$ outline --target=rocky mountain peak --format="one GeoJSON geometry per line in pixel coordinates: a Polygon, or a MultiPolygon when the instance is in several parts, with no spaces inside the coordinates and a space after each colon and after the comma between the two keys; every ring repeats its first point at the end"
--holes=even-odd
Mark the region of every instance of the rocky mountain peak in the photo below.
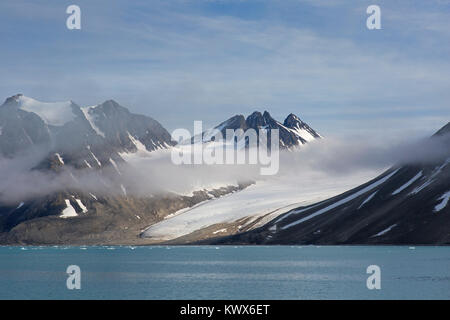
{"type": "MultiPolygon", "coordinates": [[[[245,131],[249,129],[255,129],[258,133],[260,129],[270,130],[275,129],[279,130],[280,144],[281,148],[289,148],[300,145],[320,137],[315,131],[293,114],[290,114],[284,122],[289,124],[289,126],[283,125],[272,117],[267,110],[262,113],[258,111],[255,111],[246,118],[241,115],[236,115],[214,127],[215,130],[219,130],[224,134],[227,129],[242,129],[245,131]]],[[[207,142],[210,139],[212,130],[211,129],[203,132],[203,140],[207,142]]]]}
{"type": "Polygon", "coordinates": [[[273,118],[272,117],[268,111],[264,111],[263,116],[263,117],[265,121],[266,126],[268,126],[272,128],[276,128],[279,127],[279,123],[273,118]]]}
{"type": "Polygon", "coordinates": [[[129,110],[125,108],[118,103],[114,100],[110,99],[111,100],[107,100],[100,104],[94,107],[94,109],[98,112],[102,113],[107,116],[119,116],[123,114],[129,114],[129,110]]]}
{"type": "Polygon", "coordinates": [[[283,122],[284,126],[291,128],[295,127],[298,124],[303,124],[303,122],[299,117],[292,113],[290,113],[283,122]]]}
{"type": "Polygon", "coordinates": [[[265,120],[263,116],[260,111],[255,111],[247,117],[246,122],[249,127],[254,127],[252,128],[264,126],[265,124],[265,120]]]}
{"type": "Polygon", "coordinates": [[[268,111],[264,111],[263,116],[265,119],[273,119],[268,111]]]}
{"type": "Polygon", "coordinates": [[[269,125],[275,125],[276,121],[273,119],[268,111],[265,111],[262,113],[258,111],[255,111],[247,117],[246,122],[248,127],[256,129],[269,125]]]}

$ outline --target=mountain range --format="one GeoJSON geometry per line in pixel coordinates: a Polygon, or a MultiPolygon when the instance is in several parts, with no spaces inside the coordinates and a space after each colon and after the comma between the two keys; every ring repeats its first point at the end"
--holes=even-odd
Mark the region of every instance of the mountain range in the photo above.
{"type": "MultiPolygon", "coordinates": [[[[0,107],[0,157],[15,164],[31,157],[38,160],[28,171],[22,173],[29,176],[45,174],[46,180],[36,180],[36,186],[26,186],[34,192],[22,198],[8,198],[10,185],[4,185],[0,191],[0,243],[45,244],[145,243],[145,239],[139,237],[142,230],[150,225],[183,208],[245,188],[252,182],[244,181],[207,190],[200,188],[189,195],[181,195],[168,190],[157,194],[137,195],[129,191],[135,186],[126,183],[121,169],[128,166],[127,157],[140,154],[151,156],[154,152],[168,150],[175,144],[167,130],[157,121],[147,116],[134,114],[113,100],[109,100],[94,106],[82,107],[71,101],[46,103],[18,94],[8,98],[0,107]],[[96,191],[86,188],[87,179],[101,185],[101,189],[96,191]]],[[[246,119],[242,116],[233,117],[217,126],[223,128],[259,129],[263,127],[280,129],[280,144],[285,147],[294,147],[320,137],[315,131],[293,114],[289,115],[282,124],[271,118],[268,112],[255,112],[246,119]]],[[[17,184],[13,187],[20,190],[20,177],[8,176],[10,183],[17,184]]]]}
{"type": "MultiPolygon", "coordinates": [[[[0,190],[0,244],[143,244],[154,243],[152,239],[145,238],[147,228],[186,209],[227,194],[240,191],[254,182],[242,180],[235,185],[224,185],[207,190],[200,187],[189,195],[178,194],[169,190],[146,194],[136,194],[132,191],[135,186],[125,179],[123,170],[130,166],[127,159],[137,155],[151,157],[159,152],[169,151],[176,144],[161,124],[147,116],[134,114],[111,99],[95,106],[81,107],[72,101],[46,103],[18,94],[7,99],[0,107],[0,170],[4,182],[0,190]],[[22,162],[34,164],[22,174],[33,177],[43,175],[47,180],[30,180],[27,190],[34,190],[22,198],[12,198],[10,190],[20,189],[23,177],[10,175],[22,162]],[[103,187],[98,190],[86,188],[86,178],[103,187]],[[38,161],[27,162],[30,157],[38,161]]],[[[294,207],[270,220],[243,218],[237,221],[234,233],[224,237],[217,237],[223,227],[218,224],[204,241],[196,242],[194,237],[187,237],[191,243],[228,244],[450,244],[450,130],[450,122],[429,139],[428,143],[439,141],[444,146],[443,155],[436,159],[397,164],[379,176],[353,189],[328,199],[310,205],[294,207]],[[240,228],[244,219],[255,227],[240,228]]],[[[202,133],[202,143],[211,142],[214,132],[225,134],[227,129],[241,129],[244,133],[250,129],[279,130],[280,148],[292,149],[323,137],[292,113],[282,122],[273,119],[269,113],[255,111],[246,118],[242,115],[237,115],[202,133]]],[[[198,232],[203,240],[209,232],[198,232]]]]}

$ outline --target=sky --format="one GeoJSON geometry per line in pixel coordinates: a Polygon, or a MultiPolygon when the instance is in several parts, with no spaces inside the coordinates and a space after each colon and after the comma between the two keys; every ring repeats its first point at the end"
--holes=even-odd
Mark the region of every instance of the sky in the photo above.
{"type": "Polygon", "coordinates": [[[5,0],[0,2],[0,100],[19,93],[44,101],[72,100],[81,106],[94,105],[112,98],[133,112],[152,116],[170,131],[179,128],[193,129],[193,120],[203,120],[205,126],[213,126],[236,114],[248,115],[255,110],[269,111],[273,117],[281,121],[290,113],[296,114],[324,136],[368,136],[389,139],[393,137],[430,135],[450,120],[450,0],[419,1],[415,0],[368,1],[306,0],[217,0],[103,1],[81,0],[60,1],[34,0],[5,0]],[[81,30],[69,30],[66,26],[66,8],[73,3],[81,8],[81,30]],[[366,29],[367,7],[373,3],[381,7],[381,30],[366,29]]]}

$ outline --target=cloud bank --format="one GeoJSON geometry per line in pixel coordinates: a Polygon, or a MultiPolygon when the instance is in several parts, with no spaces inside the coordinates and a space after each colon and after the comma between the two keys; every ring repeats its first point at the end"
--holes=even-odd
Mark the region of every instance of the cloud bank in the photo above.
{"type": "Polygon", "coordinates": [[[150,153],[148,157],[127,156],[127,163],[119,167],[122,176],[113,175],[114,170],[112,167],[102,173],[91,170],[76,170],[67,166],[63,171],[59,173],[31,170],[44,158],[44,154],[35,151],[12,159],[0,158],[0,202],[8,204],[18,203],[35,197],[48,195],[61,190],[78,190],[99,195],[123,195],[120,184],[125,185],[128,196],[148,196],[166,192],[174,192],[180,194],[191,194],[194,190],[211,189],[242,182],[265,180],[287,177],[297,179],[298,183],[313,181],[315,176],[330,180],[339,179],[357,172],[370,172],[379,173],[390,166],[417,163],[424,164],[439,163],[449,157],[450,135],[439,137],[396,142],[354,138],[318,140],[303,146],[297,151],[280,151],[280,170],[276,176],[261,176],[258,165],[175,165],[171,162],[169,150],[150,153]]]}

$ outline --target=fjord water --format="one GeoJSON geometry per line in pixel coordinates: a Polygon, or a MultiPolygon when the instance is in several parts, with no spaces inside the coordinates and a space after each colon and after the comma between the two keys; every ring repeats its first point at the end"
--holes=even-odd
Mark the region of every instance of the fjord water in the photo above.
{"type": "Polygon", "coordinates": [[[142,247],[0,247],[0,299],[7,299],[450,299],[450,247],[364,246],[223,246],[197,246],[193,247],[181,246],[165,247],[146,246],[142,247]],[[78,265],[81,269],[81,290],[68,290],[66,286],[66,268],[70,265],[78,265]],[[381,269],[381,290],[368,290],[366,284],[367,277],[366,270],[369,265],[378,265],[381,269]]]}

